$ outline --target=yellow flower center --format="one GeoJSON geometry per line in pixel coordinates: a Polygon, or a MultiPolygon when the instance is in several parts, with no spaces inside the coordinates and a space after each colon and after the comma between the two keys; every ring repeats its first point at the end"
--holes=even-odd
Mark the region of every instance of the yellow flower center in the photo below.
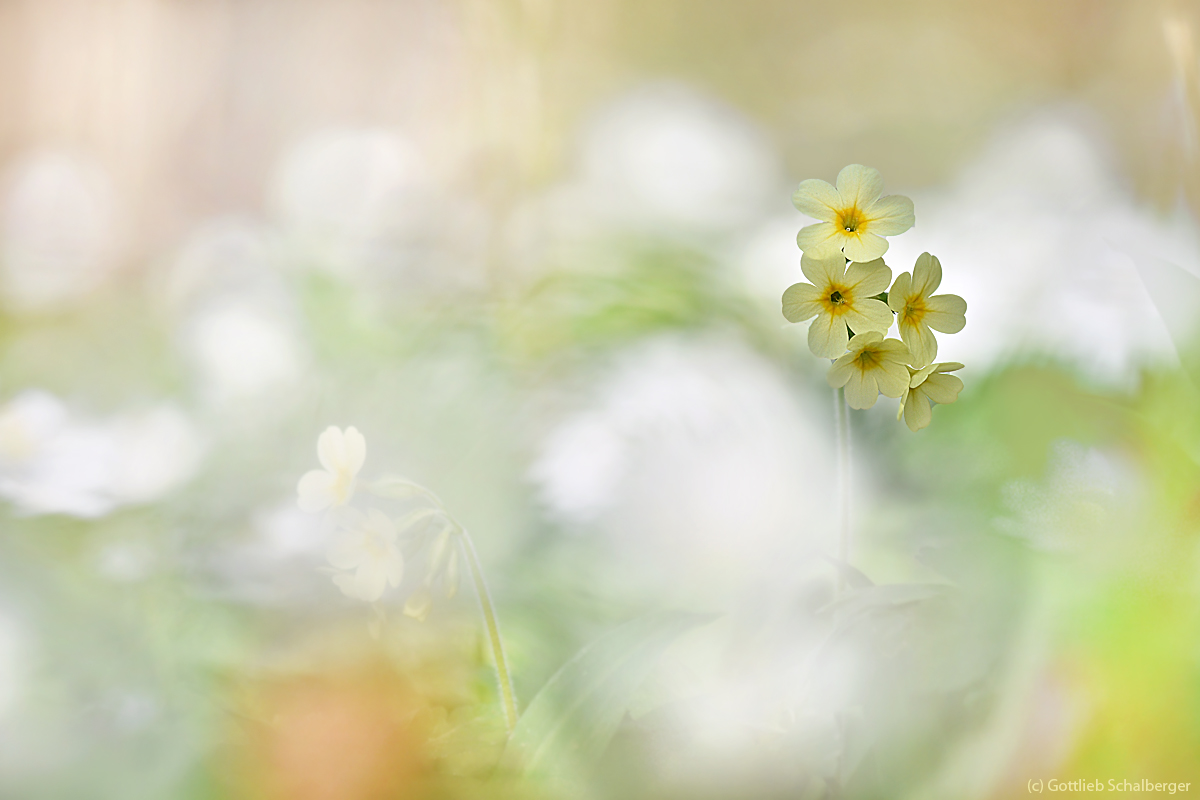
{"type": "Polygon", "coordinates": [[[858,355],[855,360],[861,370],[866,371],[873,368],[881,363],[880,353],[874,349],[868,348],[861,351],[858,355]]]}
{"type": "Polygon", "coordinates": [[[856,206],[839,211],[837,217],[837,224],[844,232],[849,233],[861,232],[865,227],[867,222],[858,208],[856,206]]]}
{"type": "Polygon", "coordinates": [[[903,312],[903,319],[907,324],[915,326],[919,324],[927,313],[927,308],[923,297],[919,295],[915,295],[907,298],[903,312]]]}
{"type": "Polygon", "coordinates": [[[369,530],[361,532],[363,536],[363,548],[373,559],[380,560],[386,557],[388,550],[388,544],[382,535],[374,531],[369,530]]]}
{"type": "Polygon", "coordinates": [[[824,298],[824,304],[826,308],[826,313],[833,315],[838,315],[843,313],[851,308],[853,301],[853,297],[850,291],[847,287],[836,285],[827,286],[824,298]]]}

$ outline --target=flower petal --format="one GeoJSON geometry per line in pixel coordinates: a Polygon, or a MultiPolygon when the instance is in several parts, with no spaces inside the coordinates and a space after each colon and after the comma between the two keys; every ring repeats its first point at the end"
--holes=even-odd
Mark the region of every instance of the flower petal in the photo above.
{"type": "Polygon", "coordinates": [[[913,273],[911,294],[919,294],[925,297],[930,297],[940,284],[942,279],[942,270],[939,259],[925,251],[916,260],[913,273]]]}
{"type": "Polygon", "coordinates": [[[810,318],[821,312],[822,307],[819,301],[821,294],[814,286],[803,283],[796,283],[784,291],[782,299],[782,306],[783,316],[790,322],[796,323],[810,318]]]}
{"type": "Polygon", "coordinates": [[[375,602],[381,598],[388,582],[388,570],[384,559],[371,559],[361,563],[355,572],[354,579],[360,593],[359,598],[369,602],[375,602]]]}
{"type": "Polygon", "coordinates": [[[360,591],[356,576],[352,573],[340,573],[331,577],[333,582],[345,595],[354,599],[365,599],[360,595],[360,591]]]}
{"type": "Polygon", "coordinates": [[[347,461],[345,437],[341,430],[334,426],[330,426],[319,436],[317,448],[319,460],[323,467],[331,473],[337,473],[345,469],[347,461]]]}
{"type": "Polygon", "coordinates": [[[831,285],[843,283],[846,268],[845,259],[839,249],[822,253],[815,253],[807,251],[801,255],[801,268],[803,273],[811,282],[819,295],[823,295],[831,285]]]}
{"type": "Polygon", "coordinates": [[[873,372],[879,392],[889,397],[898,398],[905,394],[909,388],[909,373],[905,365],[890,361],[883,361],[873,372]]]}
{"type": "Polygon", "coordinates": [[[800,212],[816,219],[832,223],[836,217],[837,210],[840,206],[841,198],[834,186],[823,180],[817,179],[809,179],[801,182],[793,195],[793,204],[800,212]]]}
{"type": "Polygon", "coordinates": [[[845,322],[855,333],[870,331],[885,333],[890,329],[893,321],[893,315],[888,306],[881,301],[873,299],[855,300],[851,309],[842,315],[845,322]]]}
{"type": "Polygon", "coordinates": [[[395,526],[390,518],[380,510],[372,508],[368,510],[364,527],[369,531],[376,534],[390,544],[394,543],[397,537],[397,532],[395,526]]]}
{"type": "Polygon", "coordinates": [[[936,372],[941,373],[956,371],[964,368],[964,364],[957,362],[942,362],[934,365],[936,372]]]}
{"type": "Polygon", "coordinates": [[[334,568],[344,570],[354,569],[368,556],[363,546],[363,538],[361,533],[354,531],[340,531],[335,535],[328,548],[326,554],[327,559],[334,568]]]}
{"type": "Polygon", "coordinates": [[[849,260],[855,262],[868,262],[882,257],[888,249],[888,241],[882,237],[870,232],[861,232],[856,234],[846,235],[843,248],[844,253],[849,260]]]}
{"type": "Polygon", "coordinates": [[[837,359],[831,367],[827,375],[827,381],[832,388],[840,388],[846,385],[854,373],[858,371],[853,361],[853,356],[847,354],[837,359]]]}
{"type": "Polygon", "coordinates": [[[811,324],[808,333],[808,342],[811,352],[818,357],[831,358],[837,358],[845,353],[849,337],[845,322],[841,319],[828,314],[822,314],[817,316],[811,324]]]}
{"type": "Polygon", "coordinates": [[[422,622],[427,618],[432,607],[432,595],[428,585],[423,584],[413,591],[406,601],[403,610],[405,615],[422,622]]]}
{"type": "Polygon", "coordinates": [[[797,244],[803,252],[826,253],[833,251],[840,251],[841,247],[840,229],[834,224],[827,222],[822,222],[802,228],[797,235],[797,244]]]}
{"type": "Polygon", "coordinates": [[[848,342],[848,350],[852,353],[857,354],[870,345],[882,342],[884,338],[882,332],[870,331],[858,333],[848,342]]]}
{"type": "Polygon", "coordinates": [[[312,513],[320,511],[333,505],[337,499],[335,491],[336,478],[332,473],[322,470],[313,470],[304,474],[299,481],[297,487],[297,500],[299,508],[306,513],[312,513]]]}
{"type": "Polygon", "coordinates": [[[892,286],[888,292],[888,304],[890,308],[898,314],[903,312],[910,291],[911,283],[911,273],[905,272],[897,276],[892,286]]]}
{"type": "Polygon", "coordinates": [[[912,371],[909,386],[914,389],[919,386],[925,381],[927,377],[935,371],[937,366],[931,364],[918,370],[912,371]]]}
{"type": "Polygon", "coordinates": [[[404,564],[403,558],[399,550],[393,549],[389,553],[383,564],[385,577],[389,586],[394,587],[398,586],[401,582],[403,578],[404,564]]]}
{"type": "Polygon", "coordinates": [[[366,450],[365,439],[356,427],[350,426],[344,431],[345,467],[352,475],[356,475],[361,469],[365,461],[366,450]]]}
{"type": "Polygon", "coordinates": [[[852,409],[865,409],[870,408],[876,403],[879,393],[874,371],[865,371],[855,368],[845,386],[845,398],[852,409]]]}
{"type": "Polygon", "coordinates": [[[856,296],[865,298],[874,296],[886,291],[891,279],[891,271],[881,258],[866,262],[855,262],[848,265],[845,270],[845,282],[848,287],[853,289],[856,296]]]}
{"type": "Polygon", "coordinates": [[[864,211],[867,221],[867,227],[871,232],[884,236],[891,236],[900,234],[912,228],[915,223],[913,202],[905,196],[895,195],[881,198],[864,211]]]}
{"type": "Polygon", "coordinates": [[[935,330],[945,333],[957,333],[965,327],[965,314],[967,307],[966,301],[956,295],[947,294],[934,296],[928,299],[926,303],[926,312],[923,321],[935,330]]]}
{"type": "Polygon", "coordinates": [[[884,360],[894,362],[901,365],[906,364],[911,357],[908,347],[900,340],[892,338],[885,338],[878,342],[876,346],[876,350],[884,355],[884,360]]]}
{"type": "Polygon", "coordinates": [[[877,201],[882,194],[883,186],[882,177],[878,170],[853,163],[843,168],[837,176],[836,185],[844,208],[856,207],[861,210],[865,210],[877,201]]]}
{"type": "Polygon", "coordinates": [[[934,373],[926,379],[920,388],[931,400],[940,404],[947,404],[955,402],[964,385],[962,381],[957,376],[939,373],[934,373]]]}
{"type": "Polygon", "coordinates": [[[905,403],[903,415],[906,424],[911,431],[915,432],[928,426],[932,418],[932,414],[929,401],[922,390],[917,389],[910,391],[905,403]]]}
{"type": "Polygon", "coordinates": [[[931,363],[937,354],[937,343],[936,338],[928,326],[923,324],[912,325],[901,317],[898,327],[902,339],[909,349],[911,356],[910,364],[917,368],[923,367],[931,363]]]}

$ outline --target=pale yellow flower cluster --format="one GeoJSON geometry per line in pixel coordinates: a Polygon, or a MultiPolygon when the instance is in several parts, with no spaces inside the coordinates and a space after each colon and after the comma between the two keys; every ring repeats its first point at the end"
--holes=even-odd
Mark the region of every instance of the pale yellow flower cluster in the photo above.
{"type": "MultiPolygon", "coordinates": [[[[330,425],[318,438],[317,453],[323,469],[308,471],[297,484],[297,501],[301,510],[311,513],[326,511],[332,514],[335,531],[327,551],[327,559],[333,570],[332,581],[346,596],[371,603],[379,602],[387,589],[398,587],[403,579],[406,563],[399,543],[402,536],[418,548],[432,541],[432,554],[425,578],[406,602],[405,613],[423,619],[428,612],[429,588],[435,579],[441,579],[449,596],[453,596],[458,584],[458,551],[452,536],[456,525],[441,508],[420,508],[397,520],[377,508],[371,507],[364,512],[348,506],[359,486],[358,475],[366,459],[366,443],[361,433],[353,426],[343,430],[330,425]],[[437,533],[432,536],[427,532],[431,522],[437,533]]],[[[394,499],[407,499],[423,495],[436,500],[430,492],[417,484],[398,478],[385,478],[366,485],[367,491],[379,497],[394,499]]]]}
{"type": "Polygon", "coordinates": [[[846,401],[854,409],[872,408],[880,394],[901,399],[900,412],[913,432],[928,426],[932,415],[930,403],[953,403],[964,386],[959,378],[948,373],[963,368],[957,362],[933,363],[939,348],[934,332],[957,333],[965,326],[966,301],[954,294],[935,295],[943,276],[938,258],[922,252],[910,273],[905,271],[892,282],[892,272],[882,259],[889,246],[886,237],[901,234],[916,224],[912,201],[903,196],[883,196],[883,182],[878,170],[851,164],[840,171],[835,186],[818,179],[804,180],[792,197],[797,210],[823,221],[802,229],[796,239],[803,253],[800,268],[810,283],[796,283],[783,292],[783,316],[792,323],[813,319],[808,332],[808,346],[815,355],[834,360],[827,379],[833,388],[844,388],[846,401]],[[900,339],[885,338],[894,321],[897,326],[900,339]]]}

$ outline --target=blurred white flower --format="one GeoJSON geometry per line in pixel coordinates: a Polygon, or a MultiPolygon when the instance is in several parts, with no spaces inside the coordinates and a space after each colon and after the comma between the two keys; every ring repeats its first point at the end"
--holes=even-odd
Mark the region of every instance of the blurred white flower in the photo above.
{"type": "Polygon", "coordinates": [[[333,577],[333,582],[349,597],[371,602],[379,600],[386,588],[398,586],[403,576],[404,561],[397,544],[397,530],[392,521],[382,512],[371,508],[366,515],[351,508],[348,512],[349,518],[338,531],[327,552],[329,563],[340,572],[333,577]]]}
{"type": "Polygon", "coordinates": [[[737,276],[741,288],[752,298],[761,304],[766,312],[773,313],[777,310],[781,288],[795,283],[801,271],[802,254],[797,248],[795,240],[795,214],[771,217],[750,233],[743,243],[741,252],[736,255],[737,276]]]}
{"type": "Polygon", "coordinates": [[[103,545],[96,554],[95,567],[100,575],[115,582],[126,583],[140,581],[149,576],[153,570],[155,557],[153,550],[143,543],[118,541],[103,545]]]}
{"type": "Polygon", "coordinates": [[[288,261],[306,269],[321,269],[370,290],[359,300],[370,301],[380,290],[403,297],[420,295],[432,289],[453,291],[478,287],[485,282],[486,253],[490,240],[490,216],[475,198],[454,195],[438,184],[425,156],[407,138],[389,130],[377,128],[337,128],[318,131],[303,138],[285,152],[278,165],[272,189],[272,209],[282,231],[288,261]]]}
{"type": "Polygon", "coordinates": [[[203,449],[197,433],[188,418],[176,408],[162,406],[136,416],[122,418],[111,423],[111,435],[119,444],[120,456],[114,463],[108,477],[107,493],[119,503],[140,503],[152,501],[183,482],[193,474],[199,462],[203,449]]]}
{"type": "Polygon", "coordinates": [[[275,264],[278,234],[266,225],[249,217],[230,215],[208,220],[198,225],[189,235],[167,268],[153,277],[152,285],[162,305],[173,310],[196,306],[213,298],[244,299],[249,296],[266,301],[281,300],[286,294],[287,286],[275,264]]]}
{"type": "Polygon", "coordinates": [[[188,418],[177,409],[167,405],[97,423],[73,418],[61,401],[48,393],[30,390],[0,408],[0,495],[26,514],[60,513],[83,517],[103,516],[119,506],[153,502],[187,481],[195,473],[204,451],[203,441],[188,418]]]}
{"type": "Polygon", "coordinates": [[[199,311],[190,323],[188,344],[204,379],[203,389],[220,402],[257,397],[295,383],[301,376],[305,359],[296,338],[285,321],[269,310],[249,301],[230,300],[216,303],[199,311]]]}
{"type": "MultiPolygon", "coordinates": [[[[1129,536],[1147,518],[1150,500],[1141,475],[1125,455],[1086,446],[1074,441],[1064,439],[1053,443],[1044,477],[1040,480],[1014,480],[1003,487],[1004,502],[1010,513],[994,523],[1000,530],[1025,540],[1037,550],[1062,553],[1087,553],[1089,558],[1127,559],[1130,552],[1140,552],[1137,540],[1129,536]]],[[[1121,569],[1129,569],[1130,563],[1126,560],[1121,569]]]]}
{"type": "Polygon", "coordinates": [[[423,179],[419,156],[412,145],[396,134],[381,129],[332,129],[317,132],[302,140],[287,152],[280,163],[274,191],[274,205],[285,226],[304,231],[312,237],[353,237],[375,232],[386,217],[389,206],[401,192],[423,179]]]}
{"type": "Polygon", "coordinates": [[[260,557],[273,563],[292,557],[303,557],[323,550],[328,532],[327,523],[321,519],[298,509],[296,503],[289,501],[268,507],[256,512],[253,518],[253,525],[257,534],[256,543],[260,557]]]}
{"type": "Polygon", "coordinates": [[[331,425],[319,436],[317,446],[318,458],[324,469],[310,471],[301,477],[297,487],[299,508],[304,511],[311,513],[343,505],[351,499],[355,491],[356,477],[364,464],[366,452],[365,439],[355,427],[351,426],[344,431],[331,425]]]}
{"type": "MultiPolygon", "coordinates": [[[[1144,363],[1171,362],[1175,355],[1166,329],[1126,252],[1165,259],[1196,273],[1200,270],[1200,239],[1195,224],[1185,212],[1167,218],[1142,205],[1124,186],[1120,173],[1086,119],[1051,109],[1002,133],[948,187],[912,194],[922,212],[921,225],[891,242],[891,263],[913,263],[922,251],[934,252],[956,267],[946,276],[949,290],[972,299],[972,324],[952,339],[952,357],[976,367],[991,365],[1023,352],[1046,353],[1078,365],[1095,378],[1126,384],[1144,363]]],[[[1200,314],[1200,307],[1191,307],[1192,318],[1200,314]]]]}
{"type": "MultiPolygon", "coordinates": [[[[510,251],[511,266],[533,281],[547,269],[598,272],[617,270],[623,262],[611,246],[611,236],[633,233],[655,240],[684,241],[690,246],[720,246],[723,239],[747,225],[755,224],[777,204],[787,190],[783,161],[767,136],[741,111],[682,83],[655,83],[635,89],[598,110],[579,136],[576,173],[568,180],[515,206],[504,220],[501,241],[510,251]]],[[[793,214],[788,219],[787,245],[797,258],[793,214]]],[[[769,289],[777,304],[779,287],[769,289]]]]}
{"type": "Polygon", "coordinates": [[[570,529],[592,531],[612,541],[628,568],[623,579],[668,594],[697,592],[704,606],[718,606],[752,574],[760,586],[779,578],[786,586],[789,555],[832,546],[830,445],[826,436],[825,401],[813,408],[772,364],[741,343],[712,337],[699,340],[665,337],[633,347],[595,377],[580,409],[562,418],[548,433],[530,473],[550,516],[570,529]]]}
{"type": "Polygon", "coordinates": [[[22,159],[10,172],[0,225],[2,264],[3,296],[5,304],[16,309],[38,311],[58,307],[81,298],[104,283],[115,271],[117,250],[116,211],[111,182],[99,166],[67,153],[45,152],[22,159]]]}
{"type": "Polygon", "coordinates": [[[633,91],[599,113],[582,138],[582,192],[597,210],[618,219],[695,227],[725,227],[745,224],[771,205],[770,197],[781,183],[782,166],[767,138],[739,111],[683,85],[655,84],[633,91]]]}
{"type": "Polygon", "coordinates": [[[0,409],[0,461],[10,467],[27,461],[40,452],[49,438],[59,431],[66,420],[67,414],[65,406],[55,397],[47,392],[32,390],[21,393],[0,409]]]}

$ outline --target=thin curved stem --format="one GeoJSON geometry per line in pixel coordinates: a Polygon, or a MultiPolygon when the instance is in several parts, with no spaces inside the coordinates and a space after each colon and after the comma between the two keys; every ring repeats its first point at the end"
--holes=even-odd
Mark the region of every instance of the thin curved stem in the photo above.
{"type": "MultiPolygon", "coordinates": [[[[845,398],[844,388],[834,389],[835,413],[835,420],[837,435],[837,468],[839,529],[838,546],[838,559],[844,566],[849,564],[851,548],[850,497],[851,465],[850,428],[849,410],[845,398]]],[[[838,586],[839,593],[844,587],[845,579],[839,569],[838,586]]]]}
{"type": "Polygon", "coordinates": [[[447,520],[460,537],[465,559],[471,574],[491,648],[501,702],[508,734],[513,734],[518,718],[517,702],[495,611],[473,541],[466,529],[449,512],[437,494],[425,487],[408,481],[403,482],[415,492],[425,496],[447,520]]]}
{"type": "Polygon", "coordinates": [[[473,542],[465,528],[459,527],[465,558],[471,573],[491,647],[498,685],[508,733],[512,734],[517,723],[518,715],[516,699],[495,612],[473,542]]]}

